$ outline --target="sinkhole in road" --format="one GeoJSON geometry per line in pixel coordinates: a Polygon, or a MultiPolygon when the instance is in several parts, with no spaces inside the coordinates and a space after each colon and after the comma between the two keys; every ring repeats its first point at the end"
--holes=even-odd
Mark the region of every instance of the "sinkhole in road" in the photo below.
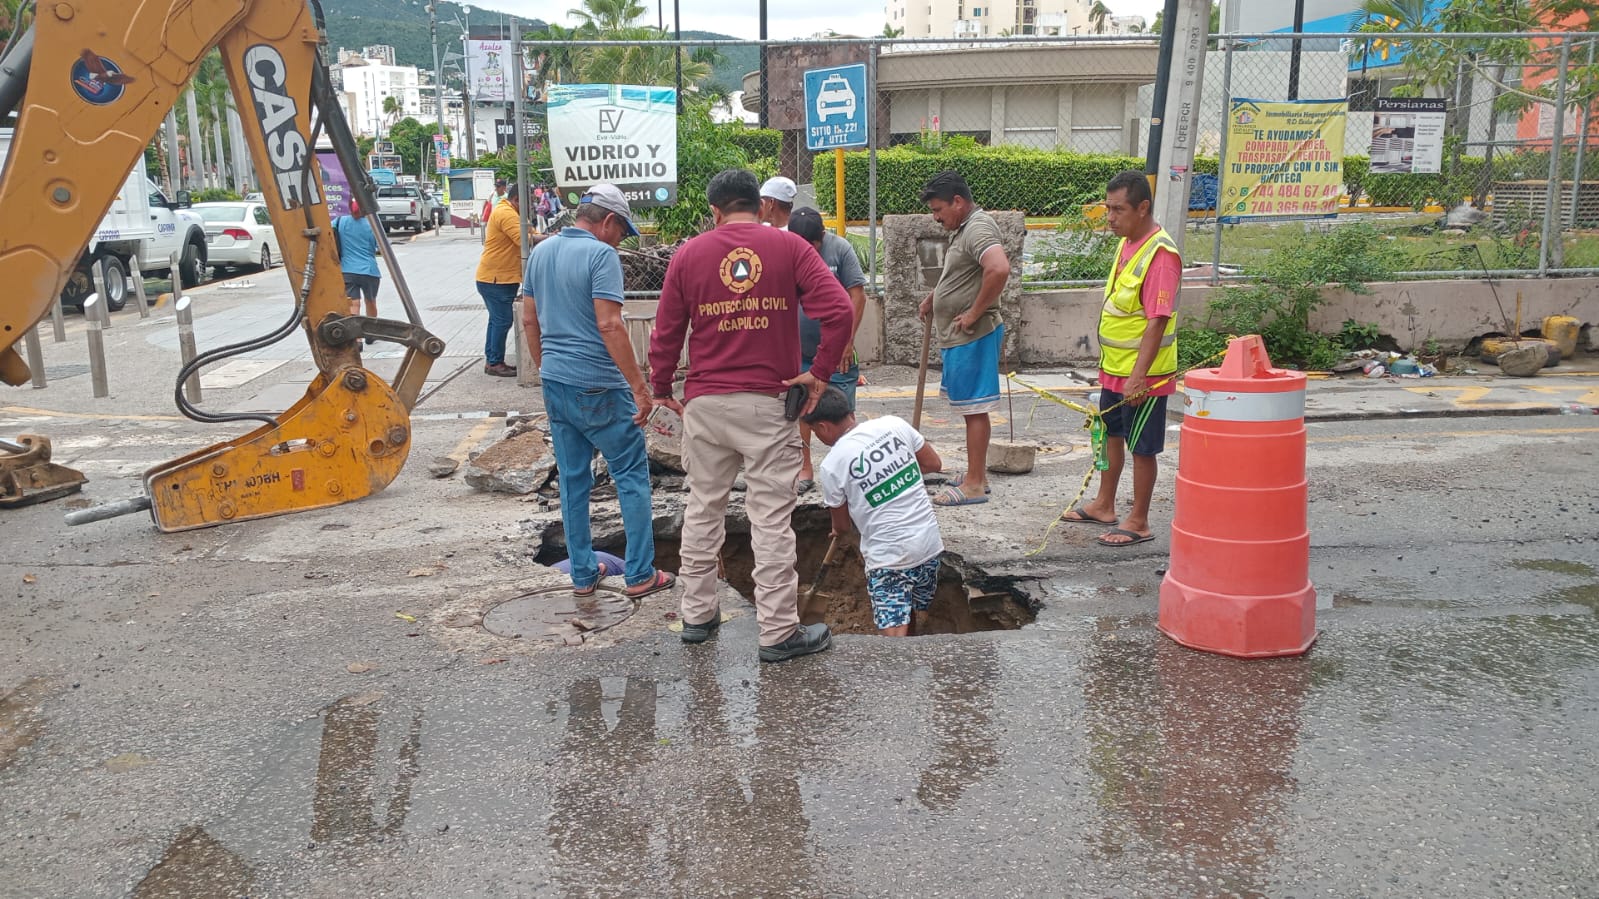
{"type": "MultiPolygon", "coordinates": [[[[833,563],[824,573],[820,571],[829,544],[830,516],[828,509],[811,506],[798,508],[793,515],[803,623],[826,622],[835,633],[877,633],[867,592],[864,565],[854,535],[841,541],[833,563]],[[821,584],[810,602],[805,596],[820,573],[821,584]]],[[[1035,619],[1038,603],[1017,586],[1017,578],[992,575],[973,568],[953,554],[945,553],[934,600],[929,610],[914,617],[914,635],[953,634],[1021,628],[1035,619]]],[[[722,553],[723,579],[748,602],[754,596],[754,556],[747,519],[736,513],[729,515],[722,553]]],[[[681,536],[672,519],[657,518],[655,535],[656,565],[665,571],[679,571],[681,536]]],[[[566,558],[564,535],[558,523],[551,525],[534,560],[551,566],[566,558]]],[[[626,549],[620,530],[610,535],[595,534],[595,548],[621,556],[626,549]]]]}

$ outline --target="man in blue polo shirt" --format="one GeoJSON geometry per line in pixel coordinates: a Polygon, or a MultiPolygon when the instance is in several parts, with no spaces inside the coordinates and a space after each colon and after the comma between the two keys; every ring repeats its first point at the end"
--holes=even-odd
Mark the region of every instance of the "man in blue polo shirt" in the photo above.
{"type": "Polygon", "coordinates": [[[604,457],[617,490],[626,541],[624,572],[628,596],[639,597],[672,587],[676,577],[654,567],[653,520],[649,469],[643,429],[653,407],[651,392],[638,368],[622,316],[623,277],[615,247],[626,237],[636,235],[626,197],[612,184],[596,184],[582,198],[573,225],[535,246],[527,261],[522,285],[524,330],[539,374],[558,468],[563,520],[575,595],[593,595],[601,573],[592,545],[590,500],[593,484],[591,465],[596,448],[604,457]]]}

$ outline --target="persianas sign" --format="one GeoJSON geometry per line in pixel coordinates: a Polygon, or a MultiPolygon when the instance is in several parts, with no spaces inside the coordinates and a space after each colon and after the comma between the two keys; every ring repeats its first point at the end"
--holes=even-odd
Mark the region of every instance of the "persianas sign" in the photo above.
{"type": "Polygon", "coordinates": [[[1220,221],[1230,223],[1246,218],[1333,217],[1337,212],[1339,198],[1342,192],[1344,136],[1347,100],[1269,101],[1233,98],[1229,110],[1226,153],[1221,165],[1220,221]]]}
{"type": "Polygon", "coordinates": [[[675,88],[633,85],[587,84],[549,86],[546,96],[548,126],[555,179],[565,201],[574,206],[588,187],[601,182],[617,185],[633,208],[674,205],[677,191],[677,125],[675,88]]]}

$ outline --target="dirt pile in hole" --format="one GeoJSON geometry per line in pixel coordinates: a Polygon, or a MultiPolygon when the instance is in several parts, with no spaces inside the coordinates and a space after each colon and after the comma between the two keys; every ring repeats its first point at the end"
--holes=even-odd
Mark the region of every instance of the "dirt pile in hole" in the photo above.
{"type": "MultiPolygon", "coordinates": [[[[809,604],[804,597],[816,578],[829,543],[829,515],[826,509],[808,507],[797,510],[794,519],[801,600],[801,619],[803,623],[826,622],[835,633],[876,633],[863,563],[854,534],[842,541],[835,560],[823,577],[820,589],[809,604]]],[[[947,556],[941,568],[937,593],[929,611],[915,615],[914,634],[956,634],[976,631],[1017,629],[1033,621],[1036,616],[1028,598],[1007,585],[970,584],[960,561],[947,556]]],[[[747,527],[733,528],[731,522],[722,553],[725,580],[747,599],[754,595],[754,556],[747,527]]],[[[680,563],[678,533],[656,533],[656,561],[661,568],[676,571],[680,563]]]]}

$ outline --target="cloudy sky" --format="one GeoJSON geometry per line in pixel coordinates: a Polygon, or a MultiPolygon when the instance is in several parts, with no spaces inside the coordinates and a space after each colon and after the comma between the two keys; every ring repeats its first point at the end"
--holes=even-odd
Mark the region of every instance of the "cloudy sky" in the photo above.
{"type": "MultiPolygon", "coordinates": [[[[772,39],[802,38],[831,28],[840,33],[868,36],[881,33],[885,20],[882,4],[867,0],[768,0],[769,34],[772,39]]],[[[757,1],[751,0],[729,3],[724,0],[679,0],[684,29],[716,32],[751,39],[758,37],[757,1]]],[[[520,16],[558,22],[565,21],[565,11],[576,5],[576,0],[487,0],[484,6],[520,16]]],[[[1161,0],[1107,0],[1107,5],[1116,15],[1139,14],[1151,21],[1164,4],[1161,0]]],[[[672,0],[662,0],[667,28],[671,28],[672,0]]],[[[650,10],[647,22],[654,24],[656,7],[652,0],[641,0],[650,10]]]]}

